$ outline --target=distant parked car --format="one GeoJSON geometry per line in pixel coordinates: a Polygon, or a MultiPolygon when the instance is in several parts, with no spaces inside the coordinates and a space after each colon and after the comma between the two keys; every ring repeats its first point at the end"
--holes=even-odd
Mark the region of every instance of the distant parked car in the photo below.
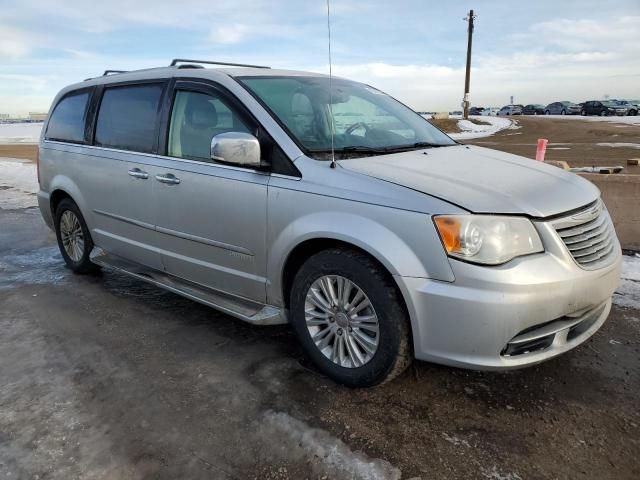
{"type": "Polygon", "coordinates": [[[469,110],[469,114],[472,115],[488,115],[489,111],[484,107],[471,107],[469,110]]]}
{"type": "Polygon", "coordinates": [[[615,101],[616,105],[621,106],[627,108],[627,115],[634,116],[638,115],[640,108],[640,100],[619,100],[615,101]]]}
{"type": "Polygon", "coordinates": [[[496,115],[502,116],[515,115],[521,115],[524,107],[521,105],[508,105],[503,107],[498,111],[496,115]]]}
{"type": "Polygon", "coordinates": [[[547,115],[553,114],[560,115],[574,115],[581,114],[582,109],[581,105],[568,101],[560,101],[548,104],[545,108],[544,113],[547,115]]]}
{"type": "Polygon", "coordinates": [[[581,111],[581,115],[593,115],[606,116],[613,115],[626,116],[629,111],[628,107],[625,105],[621,105],[614,101],[602,101],[592,100],[584,103],[581,111]]]}
{"type": "Polygon", "coordinates": [[[526,105],[523,109],[522,114],[527,115],[541,115],[545,113],[545,106],[540,104],[528,104],[530,105],[526,105]]]}

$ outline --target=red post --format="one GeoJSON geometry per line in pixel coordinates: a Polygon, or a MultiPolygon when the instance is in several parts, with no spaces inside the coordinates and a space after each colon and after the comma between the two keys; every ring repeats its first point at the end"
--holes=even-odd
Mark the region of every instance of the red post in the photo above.
{"type": "Polygon", "coordinates": [[[548,139],[540,138],[537,142],[536,157],[534,158],[538,161],[544,161],[545,157],[546,149],[548,143],[548,139]]]}

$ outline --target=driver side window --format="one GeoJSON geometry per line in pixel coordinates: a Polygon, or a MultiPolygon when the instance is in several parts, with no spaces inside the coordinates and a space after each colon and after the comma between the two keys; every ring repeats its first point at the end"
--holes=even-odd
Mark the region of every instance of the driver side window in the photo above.
{"type": "Polygon", "coordinates": [[[192,91],[178,90],[175,96],[171,116],[168,143],[168,156],[210,162],[214,162],[210,155],[210,147],[212,138],[219,134],[235,131],[252,133],[251,129],[234,109],[232,105],[228,104],[222,97],[192,91]]]}

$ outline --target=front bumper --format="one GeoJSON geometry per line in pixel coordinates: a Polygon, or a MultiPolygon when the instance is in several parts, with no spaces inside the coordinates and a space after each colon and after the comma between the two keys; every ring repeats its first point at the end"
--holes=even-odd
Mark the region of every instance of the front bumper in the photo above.
{"type": "Polygon", "coordinates": [[[485,267],[449,259],[456,280],[452,283],[425,279],[401,277],[396,278],[407,302],[412,324],[415,358],[455,366],[486,370],[510,369],[539,363],[569,350],[583,342],[599,329],[609,315],[612,295],[618,284],[621,265],[621,248],[616,240],[611,262],[606,267],[590,271],[581,268],[574,260],[558,236],[546,225],[538,226],[545,248],[545,252],[515,259],[500,267],[485,267]]]}

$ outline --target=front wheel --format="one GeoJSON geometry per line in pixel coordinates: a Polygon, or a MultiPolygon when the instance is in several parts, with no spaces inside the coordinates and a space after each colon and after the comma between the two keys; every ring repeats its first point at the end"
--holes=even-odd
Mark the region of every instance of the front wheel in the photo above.
{"type": "Polygon", "coordinates": [[[56,235],[60,251],[66,264],[73,272],[82,274],[98,271],[99,267],[91,262],[89,257],[94,245],[89,230],[83,217],[77,205],[70,198],[64,198],[56,208],[55,219],[56,235]]]}
{"type": "Polygon", "coordinates": [[[545,115],[550,115],[550,111],[548,110],[546,110],[545,113],[545,115]]]}
{"type": "Polygon", "coordinates": [[[319,252],[308,259],[295,276],[290,301],[292,326],[309,357],[322,372],[334,380],[350,387],[369,387],[391,380],[404,371],[411,362],[410,334],[408,318],[393,279],[373,260],[365,254],[351,250],[335,248],[319,252]]]}

